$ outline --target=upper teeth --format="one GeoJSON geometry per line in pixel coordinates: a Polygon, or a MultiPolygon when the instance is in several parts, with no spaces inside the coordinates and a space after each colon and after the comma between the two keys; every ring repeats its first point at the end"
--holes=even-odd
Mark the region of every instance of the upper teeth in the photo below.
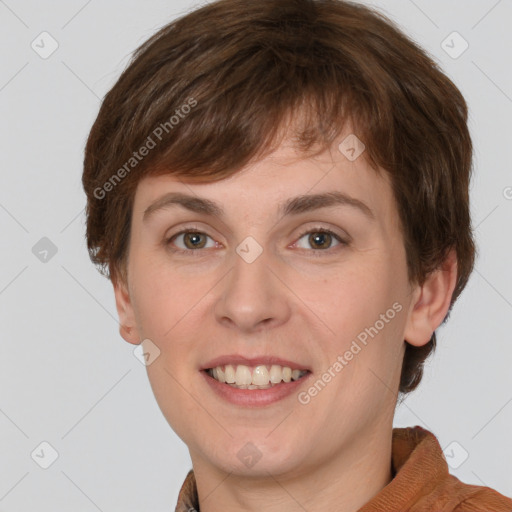
{"type": "Polygon", "coordinates": [[[283,367],[279,365],[258,365],[254,367],[250,367],[245,365],[225,365],[207,370],[209,374],[218,381],[239,386],[247,387],[251,386],[249,389],[255,389],[251,387],[256,386],[269,387],[282,381],[287,382],[298,379],[308,372],[305,370],[292,369],[289,367],[283,367]]]}

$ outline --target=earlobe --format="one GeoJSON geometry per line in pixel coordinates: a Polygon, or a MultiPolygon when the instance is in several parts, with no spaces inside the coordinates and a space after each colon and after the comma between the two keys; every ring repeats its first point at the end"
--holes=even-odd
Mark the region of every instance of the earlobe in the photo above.
{"type": "Polygon", "coordinates": [[[448,311],[457,279],[457,264],[456,251],[451,249],[440,268],[432,272],[427,278],[423,286],[414,289],[414,299],[411,305],[404,334],[405,341],[415,346],[424,346],[431,338],[433,333],[443,321],[448,311]]]}
{"type": "Polygon", "coordinates": [[[136,345],[140,343],[140,339],[135,319],[135,316],[129,292],[127,286],[124,282],[118,281],[120,282],[113,283],[115,299],[119,320],[119,332],[123,339],[128,342],[136,345]]]}

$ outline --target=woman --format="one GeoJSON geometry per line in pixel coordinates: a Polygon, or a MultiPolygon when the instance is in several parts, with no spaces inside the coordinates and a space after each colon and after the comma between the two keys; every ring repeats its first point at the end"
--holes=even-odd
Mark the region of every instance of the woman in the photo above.
{"type": "Polygon", "coordinates": [[[336,0],[223,0],[206,5],[164,27],[140,48],[103,103],[87,142],[83,180],[87,198],[87,240],[91,258],[113,282],[122,338],[130,343],[141,344],[152,389],[169,424],[188,446],[193,466],[182,487],[176,510],[223,510],[464,511],[511,511],[512,500],[487,487],[466,485],[451,475],[435,435],[419,427],[392,429],[396,400],[420,384],[423,363],[435,346],[436,332],[464,288],[473,268],[475,248],[470,226],[469,187],[472,147],[467,125],[467,106],[459,91],[426,54],[388,20],[366,7],[336,0]]]}

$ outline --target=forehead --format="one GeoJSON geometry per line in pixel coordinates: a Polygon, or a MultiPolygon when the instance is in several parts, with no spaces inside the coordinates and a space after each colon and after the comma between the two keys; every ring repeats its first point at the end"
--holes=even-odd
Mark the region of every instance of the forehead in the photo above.
{"type": "Polygon", "coordinates": [[[358,159],[348,159],[343,149],[339,150],[337,145],[313,157],[305,157],[297,152],[290,144],[283,143],[277,150],[260,160],[244,167],[230,176],[219,181],[199,183],[189,179],[168,174],[144,177],[137,186],[134,204],[134,217],[143,219],[162,207],[183,201],[175,200],[177,195],[190,197],[190,206],[206,214],[219,216],[247,217],[267,217],[273,212],[277,214],[297,213],[307,202],[298,198],[323,195],[325,201],[327,195],[338,196],[329,202],[357,207],[370,218],[385,217],[396,213],[388,174],[372,168],[362,154],[358,159]]]}

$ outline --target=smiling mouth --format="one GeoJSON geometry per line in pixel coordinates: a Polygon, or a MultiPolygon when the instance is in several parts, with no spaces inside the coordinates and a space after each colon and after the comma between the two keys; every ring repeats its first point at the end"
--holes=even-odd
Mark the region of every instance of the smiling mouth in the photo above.
{"type": "Polygon", "coordinates": [[[299,380],[309,373],[309,370],[293,369],[286,366],[274,365],[263,365],[249,366],[240,364],[235,366],[230,364],[204,370],[208,375],[219,382],[224,383],[232,387],[240,389],[267,389],[283,383],[287,383],[299,380]]]}

